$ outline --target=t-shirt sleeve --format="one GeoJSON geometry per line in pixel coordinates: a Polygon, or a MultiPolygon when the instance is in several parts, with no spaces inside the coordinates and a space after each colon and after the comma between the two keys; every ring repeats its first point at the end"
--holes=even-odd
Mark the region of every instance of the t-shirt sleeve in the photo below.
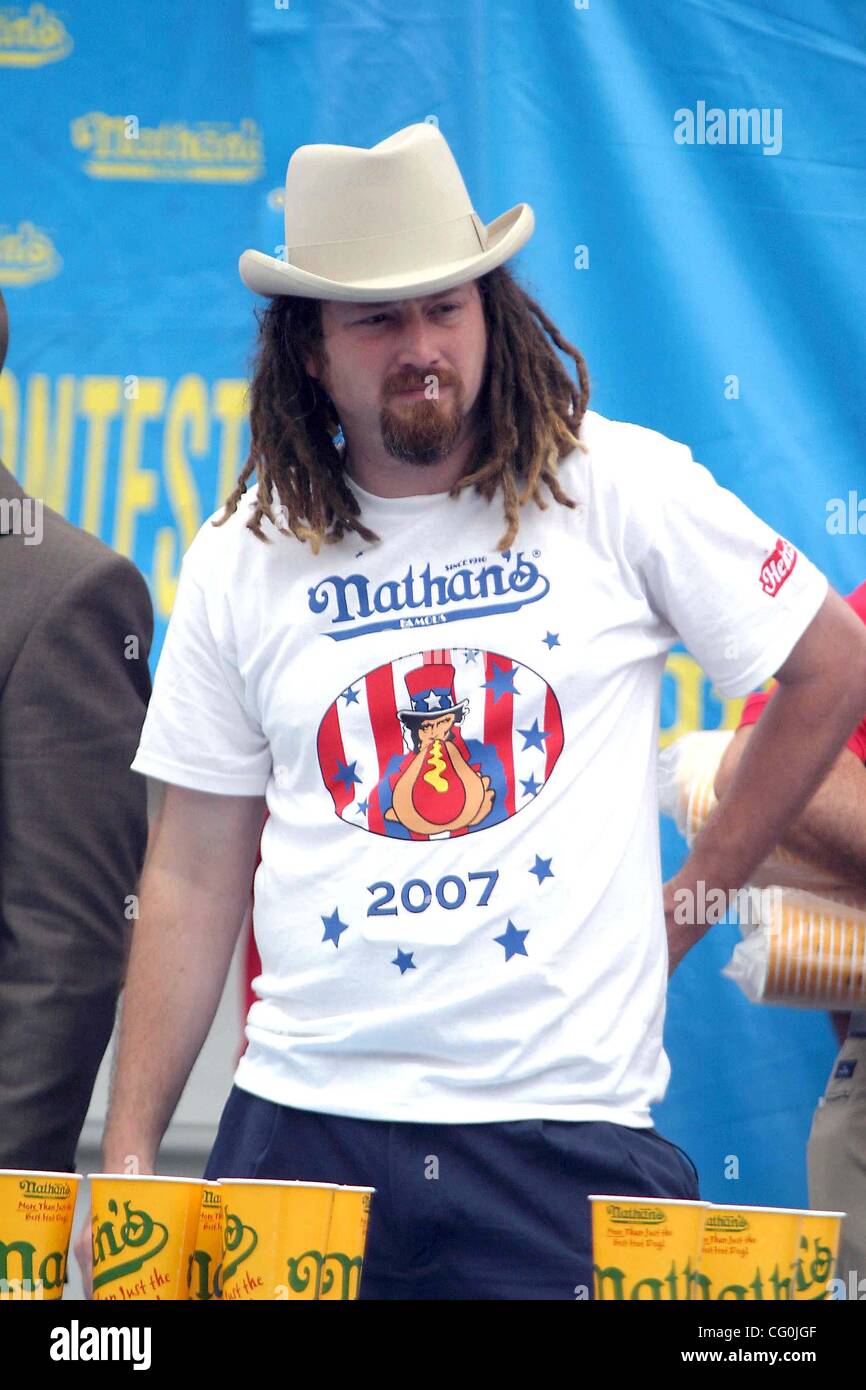
{"type": "Polygon", "coordinates": [[[194,566],[195,541],[182,562],[174,604],[154,679],[152,692],[132,770],[193,790],[239,795],[263,794],[273,765],[269,745],[253,711],[249,708],[243,681],[234,658],[231,622],[225,596],[194,566]]]}
{"type": "Polygon", "coordinates": [[[642,564],[648,593],[653,608],[666,619],[724,697],[737,697],[755,689],[779,669],[822,605],[830,586],[824,574],[802,553],[754,513],[730,491],[717,484],[708,469],[696,462],[687,446],[674,444],[649,467],[645,522],[652,528],[642,564]]]}

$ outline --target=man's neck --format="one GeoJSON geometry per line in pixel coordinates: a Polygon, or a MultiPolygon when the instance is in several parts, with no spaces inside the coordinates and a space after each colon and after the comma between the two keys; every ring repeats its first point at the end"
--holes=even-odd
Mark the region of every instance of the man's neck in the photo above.
{"type": "Polygon", "coordinates": [[[473,439],[469,437],[458,444],[446,458],[436,463],[419,464],[397,459],[383,451],[365,451],[363,447],[347,441],[343,451],[344,465],[349,476],[364,490],[378,496],[394,498],[447,492],[466,471],[473,451],[473,439]]]}

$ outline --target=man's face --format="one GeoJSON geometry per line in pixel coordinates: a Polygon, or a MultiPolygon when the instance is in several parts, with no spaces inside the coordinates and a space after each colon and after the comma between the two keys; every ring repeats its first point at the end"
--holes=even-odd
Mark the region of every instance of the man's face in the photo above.
{"type": "Polygon", "coordinates": [[[426,720],[419,726],[418,733],[421,747],[425,747],[437,739],[442,740],[446,739],[454,723],[454,714],[450,713],[431,720],[426,720]]]}
{"type": "Polygon", "coordinates": [[[472,428],[486,361],[486,323],[477,284],[473,282],[430,296],[376,304],[322,302],[325,361],[306,360],[307,370],[320,377],[336,408],[351,452],[352,441],[380,444],[395,458],[418,464],[434,463],[446,458],[472,428]]]}

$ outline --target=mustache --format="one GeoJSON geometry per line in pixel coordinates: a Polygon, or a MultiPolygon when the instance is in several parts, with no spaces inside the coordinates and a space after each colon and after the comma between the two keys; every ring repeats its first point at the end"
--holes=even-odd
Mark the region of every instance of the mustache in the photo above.
{"type": "Polygon", "coordinates": [[[429,372],[423,379],[402,379],[388,388],[388,395],[397,394],[406,390],[425,389],[431,379],[435,382],[437,387],[449,386],[455,384],[452,378],[443,376],[438,373],[429,372]]]}

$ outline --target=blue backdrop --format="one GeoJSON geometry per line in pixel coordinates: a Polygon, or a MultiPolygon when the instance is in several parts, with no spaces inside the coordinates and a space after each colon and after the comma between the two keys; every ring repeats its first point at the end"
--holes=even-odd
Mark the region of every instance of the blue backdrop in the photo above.
{"type": "MultiPolygon", "coordinates": [[[[76,0],[75,6],[27,4],[0,13],[0,80],[4,132],[0,184],[0,280],[12,320],[9,362],[0,382],[0,456],[28,488],[135,560],[151,584],[157,618],[156,662],[175,590],[179,559],[203,519],[221,503],[247,456],[244,390],[258,301],[239,282],[236,257],[247,246],[279,254],[286,160],[301,142],[372,144],[415,120],[439,122],[485,222],[522,199],[534,206],[538,230],[515,264],[527,286],[588,359],[595,408],[686,441],[715,476],[819,563],[842,593],[866,575],[866,497],[862,463],[864,352],[863,210],[866,205],[864,11],[860,0],[675,0],[639,5],[622,0],[419,0],[402,8],[380,0],[156,0],[120,9],[110,0],[76,0]]],[[[674,1077],[655,1122],[695,1157],[707,1198],[773,1204],[806,1203],[804,1142],[836,1048],[827,1015],[751,1006],[719,972],[738,933],[719,926],[688,957],[672,981],[667,1037],[674,1077]]],[[[741,701],[718,701],[690,656],[675,654],[664,681],[663,742],[691,728],[735,724],[741,701]]],[[[674,872],[684,845],[664,822],[664,875],[674,872]]]]}

